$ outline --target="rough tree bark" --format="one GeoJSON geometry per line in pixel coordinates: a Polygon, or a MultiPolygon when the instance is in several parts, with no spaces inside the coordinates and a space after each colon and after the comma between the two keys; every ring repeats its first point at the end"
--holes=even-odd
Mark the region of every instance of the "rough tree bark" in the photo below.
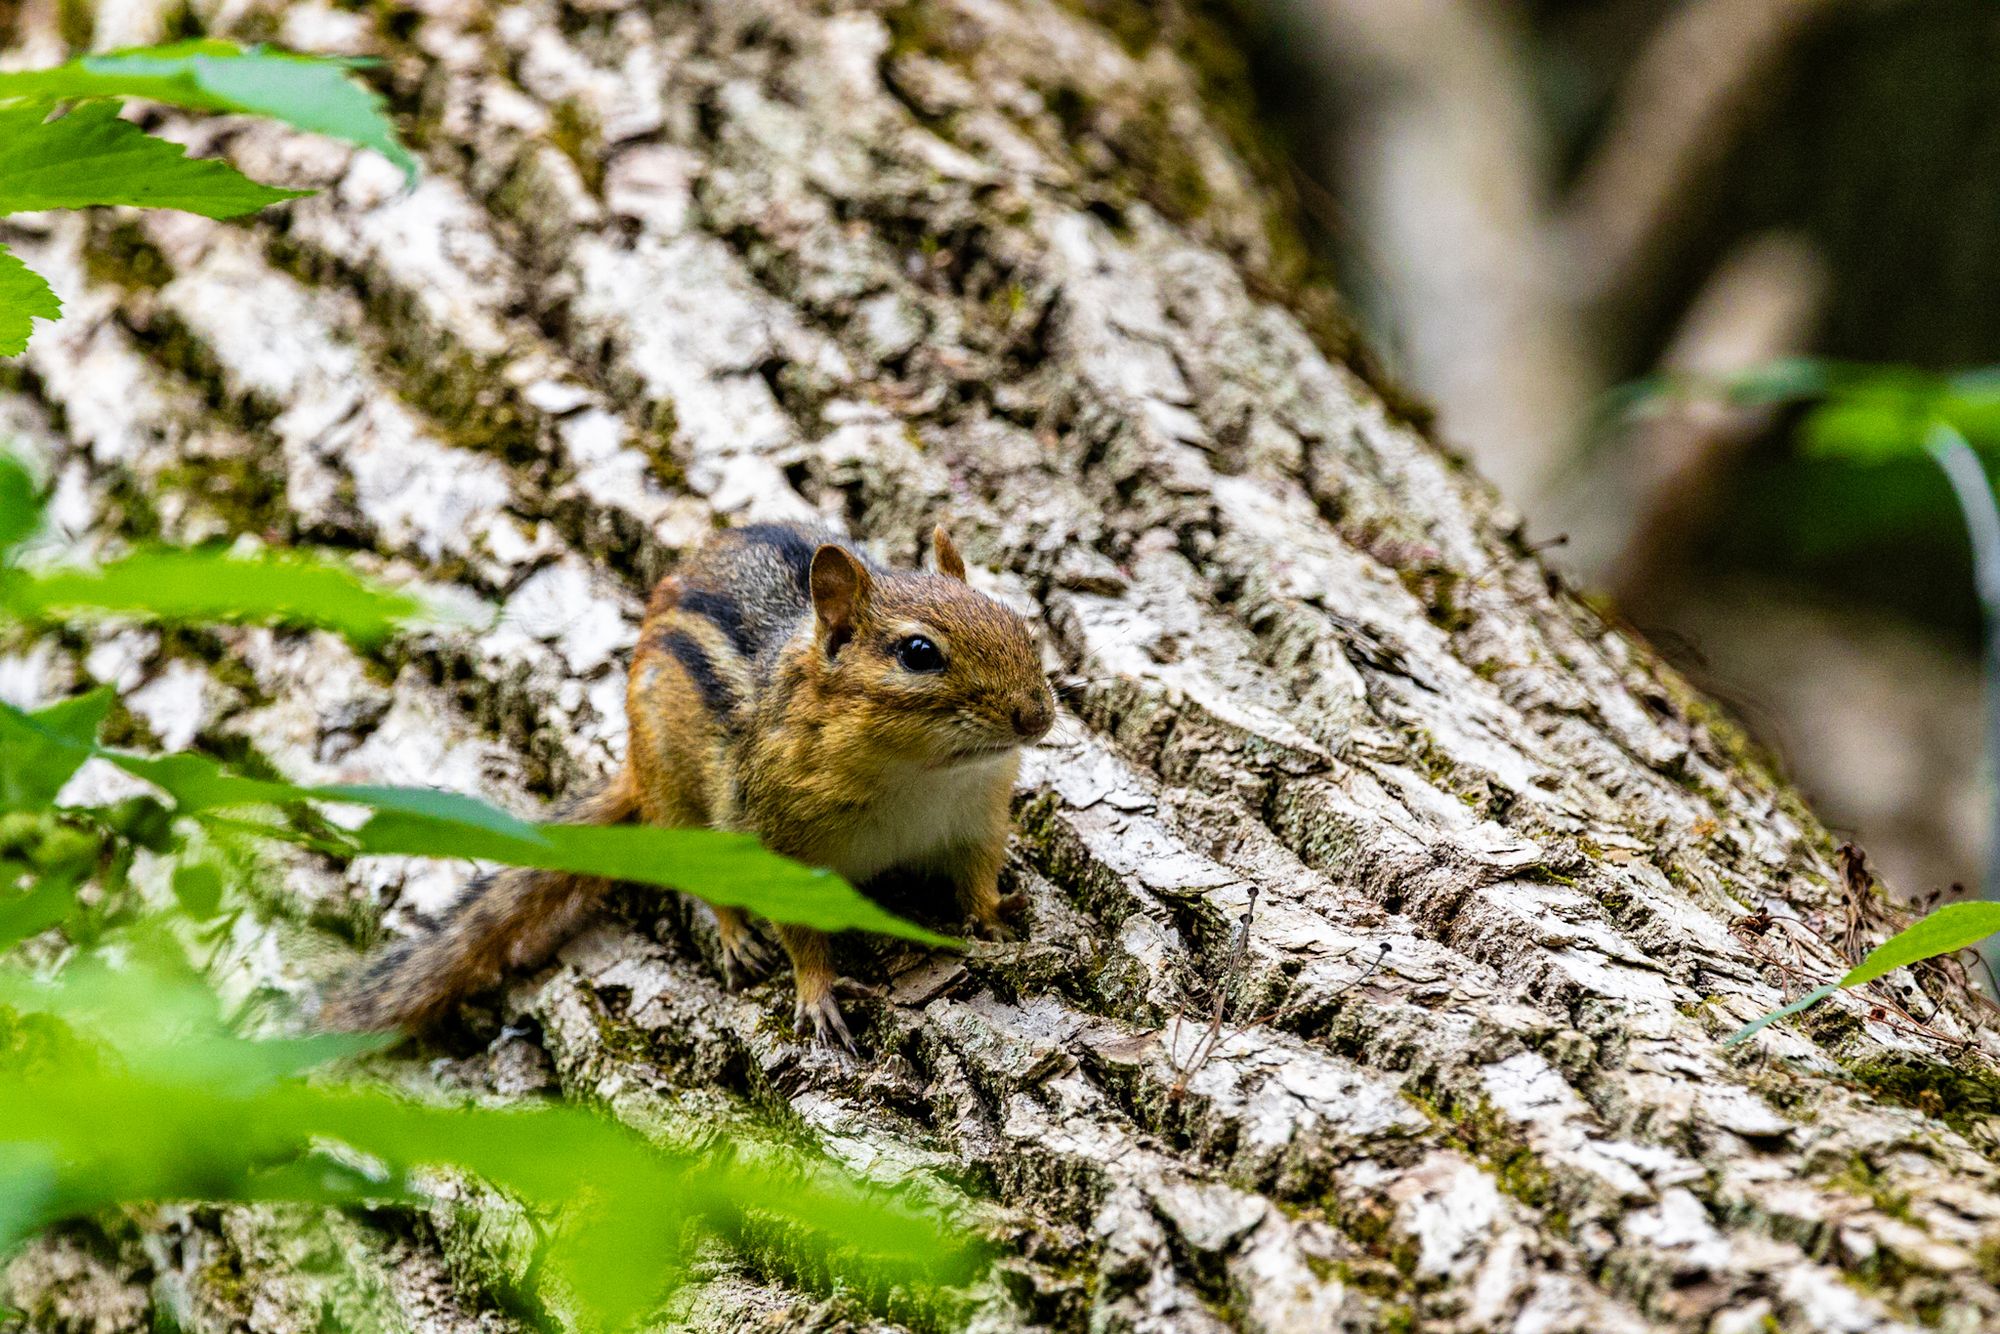
{"type": "MultiPolygon", "coordinates": [[[[723,991],[700,913],[638,897],[439,1046],[384,1063],[410,1086],[593,1100],[652,1133],[769,1113],[850,1161],[961,1185],[1012,1251],[998,1278],[941,1306],[825,1290],[779,1255],[718,1255],[660,1318],[701,1328],[1701,1330],[1975,1330],[2000,1322],[1995,1043],[1903,979],[1873,1002],[1845,997],[1733,1054],[1721,1035],[1835,970],[1842,911],[1828,836],[1725,721],[1647,651],[1549,580],[1493,493],[1396,411],[1308,287],[1220,28],[1187,6],[1013,0],[424,3],[346,8],[221,0],[194,8],[217,32],[380,54],[428,169],[409,194],[381,161],[265,128],[172,122],[184,135],[323,193],[240,226],[167,216],[55,221],[9,236],[67,300],[0,399],[7,425],[57,460],[59,523],[85,546],[236,531],[347,547],[375,567],[500,602],[498,629],[417,633],[367,659],[323,636],[102,631],[10,646],[0,676],[9,698],[43,698],[92,678],[132,687],[131,735],[225,747],[300,777],[427,782],[486,793],[523,810],[610,767],[622,739],[620,666],[648,582],[719,519],[825,514],[906,558],[941,513],[997,591],[1041,608],[1068,691],[1066,725],[1028,764],[1009,878],[1030,900],[1028,940],[942,958],[856,941],[851,967],[891,983],[885,1001],[854,1007],[871,1058],[851,1066],[790,1036],[784,985],[723,991]],[[1220,1041],[1196,1054],[1219,999],[1220,1041]]],[[[523,1221],[461,1184],[420,1217],[172,1208],[66,1230],[13,1262],[12,1299],[38,1328],[499,1328],[563,1319],[522,1259],[523,1221]]],[[[379,914],[394,932],[447,898],[462,869],[372,862],[350,870],[293,858],[221,969],[252,1007],[294,1009],[379,914]]],[[[100,6],[99,45],[150,36],[172,5],[100,6]]],[[[52,59],[66,5],[20,20],[28,55],[52,59]]]]}

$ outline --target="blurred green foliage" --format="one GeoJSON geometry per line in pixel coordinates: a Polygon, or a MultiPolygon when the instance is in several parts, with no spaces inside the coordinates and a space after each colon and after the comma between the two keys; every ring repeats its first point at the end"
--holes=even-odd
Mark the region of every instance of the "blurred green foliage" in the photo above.
{"type": "Polygon", "coordinates": [[[352,70],[374,64],[369,60],[301,55],[262,46],[243,47],[229,41],[202,39],[166,45],[86,55],[54,69],[0,72],[0,98],[33,101],[134,97],[194,110],[262,116],[379,152],[415,183],[418,164],[400,141],[386,115],[381,98],[350,75],[352,70]]]}
{"type": "Polygon", "coordinates": [[[2000,367],[1937,374],[1911,367],[1858,364],[1810,358],[1786,358],[1729,376],[1657,375],[1633,382],[1615,393],[1608,406],[1619,416],[1641,416],[1677,401],[1720,401],[1744,407],[1800,407],[1806,409],[1792,437],[1804,458],[1835,458],[1860,465],[1923,457],[1929,431],[1939,423],[1953,427],[1976,447],[2000,454],[2000,367]]]}
{"type": "MultiPolygon", "coordinates": [[[[122,205],[183,210],[218,219],[234,217],[307,193],[259,185],[220,160],[187,158],[181,145],[155,136],[119,116],[115,99],[142,98],[190,109],[260,115],[379,151],[415,182],[416,163],[396,135],[378,98],[352,76],[360,61],[310,56],[205,40],[87,55],[54,69],[0,72],[0,213],[122,205]]],[[[0,245],[0,357],[24,352],[35,319],[59,319],[61,305],[46,281],[0,245]]]]}
{"type": "Polygon", "coordinates": [[[252,182],[222,160],[186,158],[182,145],[148,135],[134,123],[120,118],[116,105],[92,101],[52,119],[45,104],[0,104],[0,214],[113,205],[177,209],[216,219],[234,217],[300,194],[252,182]]]}
{"type": "Polygon", "coordinates": [[[865,1289],[965,1281],[978,1269],[979,1251],[949,1235],[913,1191],[867,1185],[810,1152],[718,1135],[684,1145],[653,1145],[619,1124],[578,1106],[505,1108],[422,1104],[378,1087],[309,1077],[309,1072],[380,1041],[349,1036],[247,1039],[234,1034],[212,991],[167,932],[141,924],[123,934],[117,966],[93,954],[44,979],[0,969],[0,1001],[12,1026],[44,1022],[0,1059],[0,1253],[56,1221],[135,1201],[190,1199],[340,1204],[421,1203],[426,1168],[471,1173],[525,1206],[540,1224],[539,1258],[558,1304],[571,1305],[589,1324],[626,1325],[656,1305],[702,1244],[752,1227],[786,1234],[838,1280],[865,1289]]]}
{"type": "Polygon", "coordinates": [[[1980,624],[1965,533],[1951,486],[1924,449],[1925,431],[1936,422],[1954,427],[1990,463],[2000,460],[2000,368],[1948,373],[1814,359],[1790,359],[1732,377],[1655,376],[1627,385],[1606,403],[1611,418],[1643,416],[1677,400],[1700,399],[1769,407],[1782,414],[1776,438],[1738,464],[1721,509],[1690,539],[1691,555],[1712,571],[1750,570],[1809,581],[1824,595],[1882,604],[1973,639],[1980,624]]]}
{"type": "MultiPolygon", "coordinates": [[[[659,1145],[582,1106],[519,1109],[423,1104],[326,1069],[384,1041],[366,1036],[254,1036],[238,1031],[196,959],[223,948],[253,898],[247,880],[271,873],[255,852],[258,838],[292,841],[338,856],[391,853],[508,861],[683,887],[779,919],[941,940],[884,912],[836,877],[769,854],[749,838],[706,831],[541,826],[464,795],[405,788],[297,785],[243,775],[202,754],[146,755],[104,747],[96,739],[116,700],[105,688],[29,711],[0,704],[0,1255],[62,1218],[150,1200],[287,1201],[326,1206],[422,1202],[427,1172],[466,1172],[506,1193],[536,1220],[538,1292],[589,1326],[626,1327],[661,1301],[701,1246],[754,1234],[824,1281],[869,1293],[930,1293],[977,1276],[984,1252],[915,1186],[876,1186],[777,1136],[754,1140],[708,1128],[659,1145]],[[158,792],[102,807],[56,805],[57,795],[90,760],[112,763],[158,792]],[[368,810],[355,829],[303,815],[320,803],[368,810]]],[[[420,604],[318,560],[247,560],[224,552],[155,550],[104,565],[105,576],[19,571],[10,555],[35,533],[41,500],[32,472],[0,452],[0,621],[26,603],[40,620],[60,609],[171,621],[216,619],[325,626],[369,642],[403,623],[420,604]]]]}
{"type": "Polygon", "coordinates": [[[374,644],[426,610],[418,598],[368,582],[342,566],[294,552],[264,551],[244,553],[147,547],[87,569],[58,569],[0,576],[0,616],[30,621],[94,619],[108,617],[179,623],[246,622],[308,626],[332,630],[357,643],[374,644]]]}
{"type": "Polygon", "coordinates": [[[1865,365],[1805,358],[1782,359],[1735,376],[1711,380],[1692,376],[1650,381],[1649,392],[1680,396],[1718,397],[1743,406],[1805,405],[1809,410],[1797,428],[1795,438],[1804,455],[1868,464],[1923,457],[1931,430],[1938,424],[1949,425],[1977,447],[2000,453],[2000,368],[1982,368],[1950,374],[1929,372],[1910,367],[1865,365]]]}

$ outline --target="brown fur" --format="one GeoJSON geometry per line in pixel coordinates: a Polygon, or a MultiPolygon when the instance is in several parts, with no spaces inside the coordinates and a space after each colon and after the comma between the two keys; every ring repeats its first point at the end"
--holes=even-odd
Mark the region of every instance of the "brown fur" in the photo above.
{"type": "MultiPolygon", "coordinates": [[[[322,1027],[346,1031],[426,1027],[462,996],[497,984],[507,971],[531,968],[543,962],[576,928],[608,891],[608,883],[599,879],[525,868],[509,868],[473,880],[436,927],[382,949],[330,997],[319,1016],[322,1027]]],[[[612,824],[630,817],[639,805],[622,773],[614,783],[558,808],[554,817],[558,822],[612,824]]]]}
{"type": "MultiPolygon", "coordinates": [[[[702,826],[756,833],[773,850],[861,881],[897,866],[932,871],[954,882],[962,910],[986,931],[1000,932],[998,887],[1019,747],[1046,733],[1055,709],[1026,620],[966,586],[962,559],[941,527],[932,535],[937,575],[876,567],[832,534],[788,525],[759,525],[721,533],[654,589],[630,670],[628,766],[603,793],[580,806],[576,818],[608,822],[632,816],[663,826],[702,826]],[[898,654],[913,634],[929,639],[944,658],[942,671],[912,671],[898,654]]],[[[365,970],[329,1012],[344,1026],[414,1025],[430,1019],[466,990],[492,984],[506,967],[529,966],[558,944],[602,893],[602,885],[534,872],[510,871],[477,883],[438,931],[394,948],[365,970]]],[[[776,931],[793,964],[799,1017],[823,1040],[851,1043],[833,995],[836,980],[826,937],[806,928],[780,924],[776,931]]],[[[716,908],[725,968],[733,981],[757,970],[761,948],[741,910],[716,908]]]]}

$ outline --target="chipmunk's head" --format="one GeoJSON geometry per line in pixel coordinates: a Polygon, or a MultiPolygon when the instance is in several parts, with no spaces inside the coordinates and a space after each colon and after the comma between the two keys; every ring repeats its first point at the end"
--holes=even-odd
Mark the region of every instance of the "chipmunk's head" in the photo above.
{"type": "Polygon", "coordinates": [[[873,571],[845,547],[829,544],[817,548],[809,571],[822,690],[844,703],[843,716],[853,721],[856,739],[927,767],[945,767],[997,757],[1045,736],[1054,721],[1055,699],[1041,667],[1035,632],[1030,621],[967,585],[963,559],[941,526],[932,534],[937,574],[873,571]]]}

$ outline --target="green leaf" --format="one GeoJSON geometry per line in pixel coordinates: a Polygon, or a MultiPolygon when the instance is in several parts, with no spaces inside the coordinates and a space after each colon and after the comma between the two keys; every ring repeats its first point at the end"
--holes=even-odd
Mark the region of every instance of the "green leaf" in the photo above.
{"type": "Polygon", "coordinates": [[[92,745],[110,711],[114,697],[111,687],[101,687],[96,690],[55,703],[30,715],[39,729],[76,744],[92,745]]]}
{"type": "Polygon", "coordinates": [[[529,823],[474,797],[427,789],[362,786],[301,787],[232,775],[207,758],[187,753],[154,758],[105,751],[111,762],[169,792],[185,812],[245,805],[281,806],[308,800],[365,806],[375,812],[352,836],[358,853],[461,858],[649,884],[689,892],[711,903],[742,907],[772,920],[811,926],[826,931],[867,930],[948,948],[957,942],[888,913],[835,874],[772,853],[752,836],[705,829],[670,829],[633,825],[603,827],[529,823]]]}
{"type": "Polygon", "coordinates": [[[73,877],[45,876],[25,893],[0,899],[0,952],[61,922],[74,907],[80,882],[73,877]]]}
{"type": "MultiPolygon", "coordinates": [[[[61,303],[45,280],[0,244],[0,356],[16,356],[24,351],[31,335],[33,318],[55,321],[61,317],[61,303]]],[[[0,550],[7,545],[4,531],[0,531],[0,550]]],[[[4,516],[0,516],[0,525],[4,525],[4,516]]]]}
{"type": "Polygon", "coordinates": [[[1731,1036],[1724,1045],[1736,1045],[1775,1020],[1798,1012],[1841,989],[1862,985],[1908,964],[1948,954],[1976,944],[2000,930],[2000,902],[1959,902],[1939,907],[1878,946],[1842,978],[1765,1015],[1731,1036]]]}
{"type": "Polygon", "coordinates": [[[1837,458],[1853,464],[1874,465],[1906,457],[1921,457],[1929,425],[1936,419],[1930,402],[1898,397],[1868,396],[1833,400],[1815,409],[1801,427],[1800,440],[1804,456],[1837,458]]]}
{"type": "Polygon", "coordinates": [[[1771,405],[1795,402],[1824,396],[1838,383],[1842,372],[1839,366],[1811,358],[1781,358],[1729,377],[1723,385],[1725,396],[1733,403],[1745,406],[1771,405]]]}
{"type": "Polygon", "coordinates": [[[366,62],[291,53],[260,46],[245,48],[220,40],[199,40],[85,56],[55,69],[0,73],[0,98],[18,97],[54,100],[133,96],[198,110],[260,115],[382,153],[414,182],[418,165],[398,138],[379,97],[352,75],[352,69],[366,62]]]}
{"type": "Polygon", "coordinates": [[[95,737],[113,703],[113,691],[105,688],[49,706],[31,715],[0,702],[0,811],[43,810],[50,808],[61,788],[93,752],[95,737]]]}
{"type": "Polygon", "coordinates": [[[2000,902],[1961,902],[1940,906],[1876,948],[1839,982],[1840,987],[1852,987],[1871,981],[1900,966],[1951,953],[1974,944],[2000,930],[2000,902]]]}
{"type": "Polygon", "coordinates": [[[0,701],[0,811],[48,809],[62,787],[87,758],[99,757],[169,792],[184,814],[231,805],[282,805],[307,799],[306,789],[228,774],[214,761],[190,752],[153,758],[96,746],[94,739],[116,695],[108,686],[30,714],[0,701]]]}
{"type": "Polygon", "coordinates": [[[93,570],[57,570],[44,573],[0,575],[0,613],[31,621],[81,614],[119,615],[166,623],[245,622],[317,627],[335,631],[363,646],[374,644],[424,611],[423,603],[407,594],[381,588],[341,566],[289,551],[240,555],[217,550],[147,548],[109,562],[93,570]]]}
{"type": "Polygon", "coordinates": [[[1787,1004],[1764,1015],[1725,1039],[1724,1046],[1733,1046],[1747,1039],[1771,1023],[1802,1011],[1840,990],[1842,985],[1836,982],[1824,985],[1787,1004]]]}
{"type": "Polygon", "coordinates": [[[45,120],[40,105],[0,105],[0,214],[47,209],[116,205],[177,209],[216,219],[234,217],[310,192],[276,189],[250,180],[223,161],[186,158],[183,146],[148,135],[137,126],[119,118],[115,104],[90,101],[53,120],[45,120]]]}
{"type": "Polygon", "coordinates": [[[1953,394],[1970,393],[1989,397],[2000,394],[2000,366],[1984,366],[1953,373],[1948,378],[1947,382],[1953,394]]]}
{"type": "Polygon", "coordinates": [[[386,1090],[299,1077],[313,1064],[357,1047],[350,1041],[246,1041],[229,1031],[213,994],[155,932],[126,941],[120,967],[86,957],[46,984],[0,969],[0,1004],[56,1021],[64,1037],[28,1067],[0,1072],[0,1253],[42,1226],[126,1204],[175,1200],[291,1200],[352,1203],[405,1197],[410,1170],[439,1164],[471,1173],[518,1198],[537,1220],[532,1275],[546,1269],[585,1313],[584,1327],[623,1326],[654,1306],[710,1238],[750,1238],[764,1255],[779,1241],[833,1283],[865,1292],[962,1282],[978,1274],[988,1258],[914,1187],[867,1184],[820,1156],[692,1122],[681,1137],[699,1147],[658,1147],[587,1107],[506,1108],[417,1103],[386,1090]],[[328,1162],[329,1145],[341,1145],[361,1161],[328,1162]]]}
{"type": "Polygon", "coordinates": [[[250,806],[285,806],[308,799],[308,791],[293,785],[250,778],[229,773],[211,759],[189,752],[163,756],[145,756],[101,749],[102,758],[166,791],[175,801],[178,813],[191,814],[219,808],[250,806]]]}
{"type": "Polygon", "coordinates": [[[656,885],[692,893],[710,903],[741,907],[773,920],[810,926],[826,931],[867,930],[943,947],[956,944],[951,938],[923,929],[884,910],[837,875],[772,853],[751,835],[704,829],[671,829],[634,825],[609,826],[535,825],[539,839],[534,844],[454,821],[424,818],[402,811],[386,810],[372,817],[354,835],[362,851],[370,853],[459,857],[656,885]]]}
{"type": "MultiPolygon", "coordinates": [[[[40,524],[43,502],[36,480],[22,461],[0,446],[0,558],[33,533],[40,524]]],[[[4,269],[4,256],[0,256],[0,269],[4,269]]]]}
{"type": "MultiPolygon", "coordinates": [[[[834,873],[805,865],[769,851],[750,835],[703,829],[670,829],[633,825],[607,827],[526,823],[476,798],[426,789],[356,786],[307,787],[234,775],[209,758],[188,752],[152,757],[98,747],[71,732],[61,732],[0,703],[0,742],[10,741],[9,726],[41,748],[19,747],[32,771],[67,764],[63,777],[93,754],[168,792],[183,815],[241,806],[286,806],[307,801],[360,805],[376,812],[352,836],[358,853],[471,859],[649,884],[686,891],[713,903],[741,907],[770,919],[830,931],[867,930],[942,947],[958,942],[890,914],[834,873]]],[[[13,759],[0,760],[0,797],[13,759]]]]}
{"type": "Polygon", "coordinates": [[[325,800],[366,806],[379,812],[392,813],[443,825],[456,825],[527,843],[547,843],[535,824],[520,819],[480,799],[448,791],[371,785],[343,785],[314,789],[312,795],[325,800]]]}
{"type": "Polygon", "coordinates": [[[175,898],[189,915],[197,920],[208,920],[219,911],[223,889],[222,875],[216,867],[202,863],[179,866],[173,872],[171,886],[175,898]]]}

